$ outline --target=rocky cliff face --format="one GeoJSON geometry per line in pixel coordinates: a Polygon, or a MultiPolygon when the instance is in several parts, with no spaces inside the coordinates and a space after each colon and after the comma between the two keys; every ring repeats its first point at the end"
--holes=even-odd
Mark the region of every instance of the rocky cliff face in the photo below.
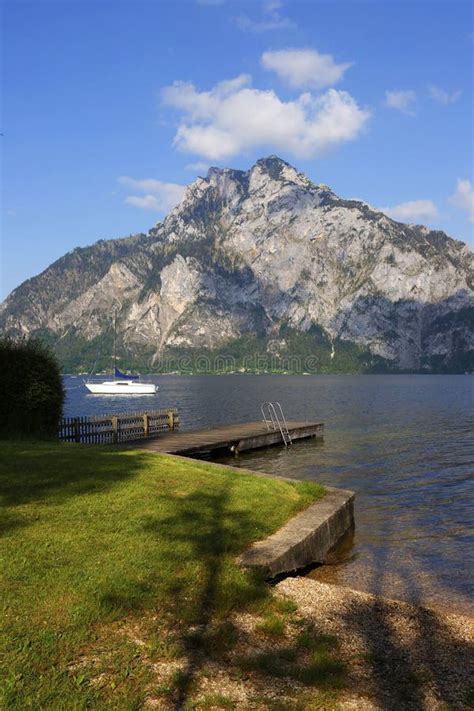
{"type": "Polygon", "coordinates": [[[146,234],[104,242],[67,254],[39,275],[14,290],[0,308],[0,329],[11,334],[46,333],[53,342],[67,338],[83,343],[99,338],[109,326],[112,311],[118,307],[123,341],[131,350],[145,348],[157,354],[167,347],[220,349],[247,333],[276,338],[283,328],[306,334],[318,326],[330,343],[355,343],[399,368],[446,367],[459,355],[464,363],[474,348],[474,336],[472,327],[474,270],[473,255],[464,244],[425,227],[398,223],[362,202],[341,199],[325,185],[316,185],[276,156],[258,161],[248,172],[211,168],[206,178],[199,178],[188,187],[180,205],[146,234]]]}

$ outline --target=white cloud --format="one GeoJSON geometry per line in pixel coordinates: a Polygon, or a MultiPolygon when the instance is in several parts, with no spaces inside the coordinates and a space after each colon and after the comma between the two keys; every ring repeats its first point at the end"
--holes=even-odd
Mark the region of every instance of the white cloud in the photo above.
{"type": "Polygon", "coordinates": [[[266,69],[274,71],[292,87],[309,86],[319,88],[330,86],[341,80],[345,72],[353,64],[349,63],[337,64],[330,54],[321,54],[315,50],[309,49],[287,49],[276,51],[267,51],[262,55],[261,62],[266,69]]]}
{"type": "Polygon", "coordinates": [[[410,201],[391,207],[385,207],[379,208],[382,212],[396,220],[404,222],[416,222],[420,220],[434,220],[439,214],[436,206],[431,200],[425,199],[420,200],[410,201]]]}
{"type": "Polygon", "coordinates": [[[413,108],[416,101],[416,93],[412,90],[394,90],[385,92],[385,106],[399,110],[409,115],[414,115],[414,111],[413,108]]]}
{"type": "Polygon", "coordinates": [[[210,119],[222,103],[228,98],[235,94],[242,88],[251,84],[251,77],[246,74],[242,74],[233,79],[222,81],[216,84],[212,90],[207,92],[197,92],[192,83],[177,81],[170,86],[164,88],[161,93],[162,102],[165,104],[181,110],[187,114],[190,119],[195,120],[201,120],[210,119]]]}
{"type": "Polygon", "coordinates": [[[155,211],[163,211],[160,205],[160,201],[157,197],[150,194],[143,196],[127,196],[125,200],[126,203],[143,209],[151,209],[155,211]]]}
{"type": "Polygon", "coordinates": [[[474,222],[474,187],[470,181],[466,179],[458,179],[455,192],[449,197],[451,204],[467,212],[467,215],[470,222],[474,222]]]}
{"type": "Polygon", "coordinates": [[[203,161],[198,161],[196,162],[187,164],[184,169],[187,170],[200,173],[205,173],[209,170],[210,166],[209,164],[203,161]]]}
{"type": "Polygon", "coordinates": [[[117,178],[119,183],[132,189],[144,193],[144,195],[131,195],[126,197],[125,203],[144,209],[151,209],[160,212],[167,212],[178,204],[181,200],[185,190],[185,186],[173,183],[167,183],[154,179],[146,179],[138,180],[125,176],[117,178]]]}
{"type": "Polygon", "coordinates": [[[431,84],[428,88],[429,95],[432,99],[441,104],[446,106],[455,102],[461,95],[461,90],[457,90],[453,92],[449,92],[439,87],[431,84]]]}
{"type": "Polygon", "coordinates": [[[248,15],[244,14],[240,15],[236,19],[237,26],[244,31],[259,33],[276,30],[287,29],[295,29],[297,24],[283,15],[280,11],[283,6],[282,0],[266,0],[262,5],[262,10],[261,19],[257,20],[251,19],[248,15]]]}
{"type": "Polygon", "coordinates": [[[328,149],[355,138],[361,133],[370,116],[369,111],[360,108],[354,98],[347,92],[331,89],[319,96],[306,92],[293,101],[282,101],[275,92],[254,89],[250,87],[251,78],[244,74],[234,79],[218,83],[209,91],[199,92],[192,83],[176,82],[162,91],[163,104],[179,109],[183,114],[173,142],[181,150],[199,155],[209,160],[221,160],[237,154],[242,151],[258,148],[270,148],[279,149],[300,158],[310,158],[321,154],[328,149]]]}

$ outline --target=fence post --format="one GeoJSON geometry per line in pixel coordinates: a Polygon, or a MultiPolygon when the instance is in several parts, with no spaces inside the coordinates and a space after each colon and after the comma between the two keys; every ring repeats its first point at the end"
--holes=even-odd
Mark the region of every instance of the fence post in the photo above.
{"type": "Polygon", "coordinates": [[[112,440],[114,444],[118,443],[118,417],[112,415],[111,420],[113,431],[113,436],[112,440]]]}
{"type": "Polygon", "coordinates": [[[80,443],[80,433],[79,418],[77,417],[75,418],[74,419],[74,440],[76,443],[80,443]]]}
{"type": "Polygon", "coordinates": [[[167,414],[168,414],[168,425],[170,430],[174,430],[174,412],[170,410],[167,414]]]}
{"type": "Polygon", "coordinates": [[[143,423],[144,433],[144,437],[148,437],[149,433],[149,417],[148,413],[144,413],[143,416],[143,423]]]}

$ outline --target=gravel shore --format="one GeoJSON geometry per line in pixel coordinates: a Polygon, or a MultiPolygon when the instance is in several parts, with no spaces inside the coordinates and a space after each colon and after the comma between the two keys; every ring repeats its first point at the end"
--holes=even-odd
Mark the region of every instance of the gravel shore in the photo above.
{"type": "Polygon", "coordinates": [[[276,594],[291,598],[297,605],[299,614],[312,620],[316,629],[322,634],[336,635],[340,643],[340,651],[349,671],[348,690],[338,698],[338,707],[348,709],[396,711],[422,709],[428,711],[455,709],[472,709],[474,705],[474,618],[452,614],[448,614],[305,578],[287,578],[276,586],[276,594]]]}
{"type": "MultiPolygon", "coordinates": [[[[234,612],[226,624],[232,623],[233,643],[223,654],[214,654],[211,649],[188,649],[188,655],[153,664],[154,679],[145,707],[160,711],[196,709],[250,711],[465,711],[473,708],[474,618],[446,613],[305,578],[286,578],[274,587],[274,596],[279,599],[280,615],[234,612]],[[186,704],[180,704],[173,695],[164,698],[153,690],[167,688],[170,675],[190,673],[192,680],[186,704]],[[280,628],[274,624],[284,620],[280,628]]],[[[128,635],[135,641],[142,635],[139,629],[128,635]]],[[[206,630],[209,639],[216,639],[215,630],[206,630]]]]}

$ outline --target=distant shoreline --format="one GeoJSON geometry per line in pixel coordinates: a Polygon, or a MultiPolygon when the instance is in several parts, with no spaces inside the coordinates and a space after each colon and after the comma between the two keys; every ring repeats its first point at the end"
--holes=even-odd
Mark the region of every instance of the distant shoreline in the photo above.
{"type": "MultiPolygon", "coordinates": [[[[473,376],[474,372],[452,372],[430,371],[421,370],[419,371],[402,371],[378,372],[318,372],[312,373],[257,371],[234,372],[236,371],[226,372],[172,371],[142,373],[143,377],[184,376],[228,376],[232,375],[239,376],[253,375],[258,376],[266,375],[279,376],[302,376],[300,377],[315,376],[382,376],[418,375],[431,376],[473,376]]],[[[69,373],[61,372],[62,377],[75,377],[102,378],[111,377],[110,373],[104,372],[95,373],[92,375],[88,373],[69,373]]]]}

